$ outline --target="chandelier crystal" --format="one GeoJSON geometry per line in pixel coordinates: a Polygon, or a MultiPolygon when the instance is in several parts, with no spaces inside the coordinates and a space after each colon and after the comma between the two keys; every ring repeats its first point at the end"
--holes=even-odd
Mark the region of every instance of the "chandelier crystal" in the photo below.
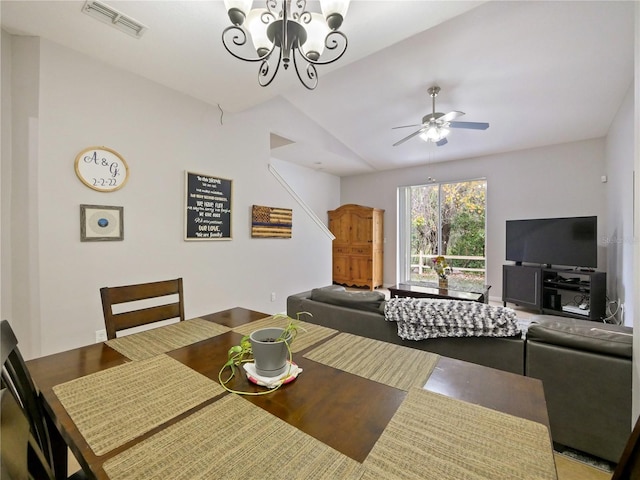
{"type": "Polygon", "coordinates": [[[345,53],[347,46],[347,37],[338,30],[342,24],[346,14],[350,0],[320,0],[322,13],[307,11],[306,0],[266,0],[265,7],[252,9],[253,0],[225,0],[225,6],[232,24],[222,32],[222,42],[229,53],[239,59],[251,62],[260,62],[258,74],[259,84],[264,87],[272,83],[282,63],[286,71],[292,62],[300,82],[310,91],[316,88],[318,81],[316,65],[324,65],[335,62],[345,53]],[[251,42],[247,48],[249,37],[251,42]]]}

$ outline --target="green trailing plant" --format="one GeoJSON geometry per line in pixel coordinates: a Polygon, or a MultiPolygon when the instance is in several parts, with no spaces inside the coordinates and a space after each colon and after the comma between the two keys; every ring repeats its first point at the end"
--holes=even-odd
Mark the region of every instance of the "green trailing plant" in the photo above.
{"type": "MultiPolygon", "coordinates": [[[[238,368],[244,363],[253,361],[253,357],[252,346],[248,335],[243,336],[239,345],[234,346],[229,349],[227,362],[221,368],[218,376],[219,382],[223,388],[232,393],[247,395],[262,395],[270,393],[278,389],[282,384],[266,391],[256,392],[246,392],[234,390],[228,387],[227,384],[235,375],[238,368]],[[230,368],[230,373],[226,380],[221,379],[226,368],[230,368]]],[[[280,335],[274,342],[284,341],[287,348],[289,359],[289,371],[290,371],[292,359],[292,352],[290,347],[300,330],[305,331],[303,327],[299,324],[301,315],[305,314],[311,316],[313,315],[308,312],[298,312],[295,319],[292,318],[285,314],[277,314],[272,317],[274,320],[283,319],[288,319],[288,323],[280,335]]]]}

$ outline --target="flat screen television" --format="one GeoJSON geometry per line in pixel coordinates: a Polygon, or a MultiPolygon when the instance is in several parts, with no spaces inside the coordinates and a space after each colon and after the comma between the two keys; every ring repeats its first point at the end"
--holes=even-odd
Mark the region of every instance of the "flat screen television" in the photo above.
{"type": "Polygon", "coordinates": [[[581,217],[514,220],[506,221],[506,260],[513,261],[517,264],[526,263],[597,268],[597,216],[591,216],[581,217]]]}

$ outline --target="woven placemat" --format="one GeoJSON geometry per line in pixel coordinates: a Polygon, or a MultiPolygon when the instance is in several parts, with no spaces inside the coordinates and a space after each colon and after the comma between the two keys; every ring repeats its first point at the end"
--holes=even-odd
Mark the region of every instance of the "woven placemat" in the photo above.
{"type": "Polygon", "coordinates": [[[178,480],[221,479],[289,479],[313,480],[360,479],[363,472],[362,465],[242,398],[234,395],[228,395],[107,461],[102,466],[111,480],[167,479],[178,480]]]}
{"type": "Polygon", "coordinates": [[[182,347],[225,333],[230,330],[228,327],[198,318],[180,322],[113,339],[106,342],[108,346],[116,350],[132,360],[141,360],[182,347]]]}
{"type": "MultiPolygon", "coordinates": [[[[302,321],[297,321],[300,328],[294,341],[291,346],[291,351],[295,353],[303,350],[336,333],[338,331],[322,326],[302,321]]],[[[268,317],[263,319],[252,322],[233,328],[233,331],[242,335],[249,335],[254,331],[263,328],[274,327],[285,328],[289,321],[285,318],[278,318],[268,317]]]]}
{"type": "Polygon", "coordinates": [[[341,333],[304,355],[305,358],[381,383],[406,391],[415,386],[423,387],[439,360],[439,355],[411,348],[345,333],[341,333]]]}
{"type": "Polygon", "coordinates": [[[364,462],[366,479],[405,480],[411,478],[418,478],[438,480],[469,480],[520,479],[553,480],[557,479],[551,442],[548,430],[544,425],[414,387],[409,393],[364,462]]]}
{"type": "Polygon", "coordinates": [[[96,455],[101,455],[141,435],[184,412],[225,391],[219,384],[171,358],[165,355],[158,355],[150,359],[132,362],[102,371],[55,386],[53,389],[80,432],[96,455]]]}

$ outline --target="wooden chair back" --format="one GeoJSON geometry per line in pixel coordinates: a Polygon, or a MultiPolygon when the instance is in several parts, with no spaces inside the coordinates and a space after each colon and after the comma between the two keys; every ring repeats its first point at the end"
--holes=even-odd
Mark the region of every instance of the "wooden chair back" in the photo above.
{"type": "Polygon", "coordinates": [[[0,479],[26,479],[28,476],[27,450],[29,438],[29,424],[21,409],[7,388],[1,388],[0,393],[0,437],[2,440],[0,444],[0,479]]]}
{"type": "MultiPolygon", "coordinates": [[[[43,406],[23,358],[17,346],[18,341],[8,321],[3,319],[0,325],[0,358],[2,362],[2,370],[1,379],[2,387],[6,389],[4,396],[9,395],[14,399],[16,404],[20,407],[21,413],[28,423],[30,434],[23,438],[31,440],[24,447],[28,453],[28,468],[30,475],[34,478],[54,478],[53,471],[54,460],[49,435],[45,421],[43,406]]],[[[21,422],[19,414],[6,419],[15,425],[21,422]]],[[[6,415],[10,414],[14,410],[7,408],[6,415]]],[[[3,439],[2,448],[6,448],[3,439]]]]}
{"type": "Polygon", "coordinates": [[[106,330],[108,339],[116,338],[117,332],[131,328],[169,319],[178,318],[183,322],[184,318],[183,283],[182,277],[178,279],[116,287],[105,287],[100,289],[106,330]],[[129,310],[119,313],[113,314],[113,305],[125,304],[123,308],[127,308],[128,303],[142,300],[158,298],[178,294],[178,301],[160,305],[129,310]]]}
{"type": "Polygon", "coordinates": [[[631,434],[624,449],[618,464],[615,469],[611,480],[633,480],[640,479],[640,416],[636,422],[631,434]]]}

